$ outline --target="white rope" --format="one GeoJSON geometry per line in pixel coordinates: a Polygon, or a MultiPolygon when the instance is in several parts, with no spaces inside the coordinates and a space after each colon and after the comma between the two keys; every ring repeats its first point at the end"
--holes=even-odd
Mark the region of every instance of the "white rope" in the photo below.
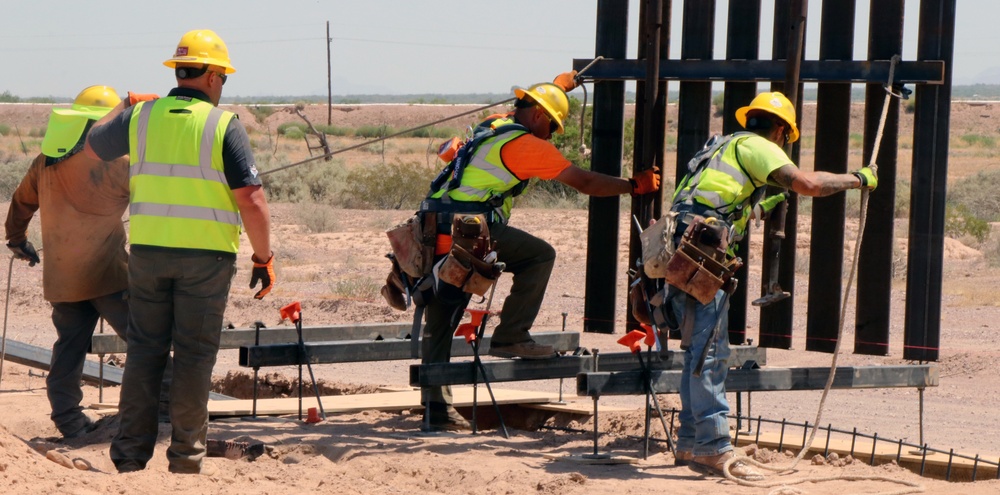
{"type": "MultiPolygon", "coordinates": [[[[843,475],[814,478],[810,477],[790,480],[766,482],[753,482],[740,479],[731,474],[730,467],[735,463],[740,462],[780,474],[791,472],[810,449],[818,431],[827,397],[834,381],[838,358],[841,346],[848,302],[848,298],[856,273],[862,239],[866,223],[869,189],[862,186],[858,236],[854,248],[851,267],[844,294],[836,344],[832,355],[829,375],[819,402],[816,418],[807,441],[788,467],[770,465],[761,463],[750,457],[737,455],[731,458],[724,464],[723,471],[726,478],[744,486],[764,488],[783,487],[770,493],[777,495],[799,493],[795,490],[785,491],[787,486],[810,482],[815,483],[827,481],[881,481],[904,485],[908,487],[882,495],[900,495],[923,492],[925,488],[923,484],[881,476],[843,475]]],[[[877,165],[875,161],[878,155],[891,98],[898,95],[891,91],[895,66],[900,60],[900,55],[894,55],[891,60],[886,94],[869,164],[877,178],[877,165]]]]}

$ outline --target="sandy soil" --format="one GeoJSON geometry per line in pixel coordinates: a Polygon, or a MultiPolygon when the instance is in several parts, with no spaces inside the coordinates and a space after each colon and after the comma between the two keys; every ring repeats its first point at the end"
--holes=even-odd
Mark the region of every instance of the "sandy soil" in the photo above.
{"type": "MultiPolygon", "coordinates": [[[[4,493],[417,493],[570,493],[613,494],[650,492],[762,494],[798,492],[759,487],[744,487],[725,480],[705,478],[673,464],[672,456],[655,443],[648,459],[620,465],[590,465],[553,458],[569,456],[572,461],[592,452],[591,421],[568,423],[578,431],[517,431],[507,440],[496,431],[431,438],[417,436],[420,411],[372,412],[334,416],[317,425],[306,425],[293,418],[212,421],[210,439],[265,442],[271,449],[256,460],[209,458],[218,473],[211,476],[179,476],[167,474],[165,452],[170,432],[164,425],[154,458],[146,471],[117,476],[106,452],[118,425],[115,416],[102,421],[100,428],[80,439],[60,442],[49,419],[42,372],[7,362],[0,391],[0,485],[4,493]],[[79,461],[84,470],[67,468],[43,457],[49,449],[79,461]]],[[[313,235],[296,219],[296,205],[275,204],[273,236],[278,262],[278,286],[264,301],[254,301],[247,285],[250,267],[241,264],[230,298],[226,319],[241,329],[260,319],[270,327],[279,326],[278,307],[300,300],[306,325],[366,322],[410,321],[410,314],[390,310],[376,294],[387,267],[383,256],[389,247],[382,231],[408,216],[410,212],[336,210],[337,231],[313,235]]],[[[925,392],[923,440],[934,448],[997,460],[995,407],[1000,399],[1000,383],[992,379],[992,365],[1000,354],[1000,311],[994,289],[1000,275],[974,250],[948,239],[942,322],[941,386],[925,392]]],[[[552,242],[560,255],[536,329],[559,330],[565,313],[567,331],[582,329],[586,211],[516,209],[512,223],[552,242]]],[[[820,423],[914,443],[920,442],[918,392],[910,389],[832,391],[820,423]]],[[[923,485],[928,493],[1000,494],[998,480],[956,484],[922,477],[893,464],[871,467],[862,462],[812,462],[807,458],[793,475],[771,476],[770,480],[786,482],[806,476],[841,479],[795,487],[809,494],[883,493],[903,488],[887,482],[852,481],[848,478],[883,477],[923,485]]],[[[48,348],[54,339],[47,305],[41,298],[41,271],[17,263],[12,271],[7,338],[48,348]]],[[[406,387],[410,361],[315,366],[318,379],[345,390],[370,390],[377,386],[406,387]]],[[[641,397],[603,398],[602,403],[632,410],[600,415],[600,451],[636,458],[642,450],[636,437],[642,434],[641,397]]],[[[754,393],[751,415],[813,423],[820,392],[754,393]]],[[[831,355],[801,351],[805,325],[805,297],[796,298],[795,351],[767,351],[770,366],[829,366],[831,355]]],[[[886,358],[841,354],[840,365],[900,364],[905,286],[900,278],[893,290],[891,355],[886,358]]],[[[613,342],[621,335],[584,334],[583,346],[608,352],[623,350],[613,342]]],[[[619,308],[623,308],[628,222],[622,219],[619,265],[619,308]]],[[[220,382],[228,372],[240,372],[235,351],[221,351],[215,373],[220,382]]],[[[558,391],[558,380],[503,384],[505,388],[558,391]]],[[[757,456],[779,466],[787,462],[783,454],[763,451],[757,456]]],[[[502,278],[495,304],[501,304],[509,288],[509,278],[502,278]]],[[[750,287],[759,287],[759,265],[752,259],[750,287]]],[[[87,385],[85,404],[97,403],[97,388],[87,385]]],[[[757,311],[751,308],[748,332],[755,338],[757,311]]],[[[805,256],[809,236],[800,234],[798,250],[805,256]]],[[[269,370],[290,378],[296,372],[292,367],[269,370]]],[[[116,387],[105,388],[105,401],[117,400],[116,387]]],[[[800,273],[797,294],[805,294],[806,273],[800,273]]],[[[677,406],[675,395],[660,398],[666,408],[677,406]]],[[[802,217],[801,231],[809,232],[808,217],[802,217]]],[[[844,336],[852,343],[852,326],[848,323],[844,336]]],[[[571,383],[563,385],[568,398],[573,399],[571,383]]],[[[623,328],[624,315],[620,309],[616,319],[623,328]]]]}

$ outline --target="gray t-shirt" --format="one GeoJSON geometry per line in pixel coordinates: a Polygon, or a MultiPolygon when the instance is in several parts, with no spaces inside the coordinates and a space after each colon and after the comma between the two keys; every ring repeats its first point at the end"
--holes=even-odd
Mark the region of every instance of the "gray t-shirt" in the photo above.
{"type": "MultiPolygon", "coordinates": [[[[247,132],[238,118],[232,118],[228,124],[224,137],[222,153],[224,172],[230,189],[234,189],[261,184],[247,132]]],[[[113,119],[101,126],[91,130],[88,140],[94,152],[106,162],[129,153],[129,124],[133,108],[129,107],[113,119]]],[[[174,88],[167,96],[173,96],[193,98],[205,101],[210,101],[207,95],[200,91],[187,88],[174,88]]]]}

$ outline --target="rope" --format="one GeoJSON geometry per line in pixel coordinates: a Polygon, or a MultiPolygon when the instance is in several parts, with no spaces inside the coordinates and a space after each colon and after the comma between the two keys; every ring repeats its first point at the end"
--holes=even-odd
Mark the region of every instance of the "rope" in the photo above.
{"type": "MultiPolygon", "coordinates": [[[[429,127],[461,117],[483,111],[491,108],[497,106],[510,103],[516,100],[516,96],[504,100],[492,103],[464,112],[450,116],[388,135],[343,148],[297,162],[259,173],[263,176],[312,162],[318,160],[387,140],[392,138],[411,133],[424,128],[429,127]]],[[[598,61],[604,58],[599,56],[578,72],[577,76],[582,82],[582,74],[591,67],[598,61]]],[[[581,139],[583,133],[581,124],[581,139]]],[[[587,90],[584,88],[585,96],[587,90]]]]}
{"type": "MultiPolygon", "coordinates": [[[[818,407],[816,418],[807,441],[788,467],[776,467],[764,464],[745,456],[734,456],[725,463],[723,470],[726,478],[741,485],[762,488],[782,487],[809,482],[817,482],[841,480],[852,481],[882,481],[904,485],[908,487],[897,491],[887,493],[882,495],[899,495],[922,492],[926,490],[923,484],[879,476],[844,475],[815,478],[803,478],[789,481],[753,482],[740,479],[730,473],[730,467],[737,462],[741,462],[780,474],[784,474],[793,470],[809,450],[819,429],[826,400],[833,383],[841,346],[848,302],[848,297],[855,279],[861,244],[866,222],[869,193],[869,189],[862,187],[858,235],[854,248],[851,267],[844,293],[836,344],[831,360],[830,371],[818,407]]],[[[889,107],[892,97],[900,96],[891,90],[894,76],[894,68],[900,59],[900,55],[894,55],[891,60],[885,99],[875,138],[869,165],[877,177],[877,165],[875,161],[878,155],[889,107]]],[[[774,493],[795,493],[779,490],[774,493]]]]}

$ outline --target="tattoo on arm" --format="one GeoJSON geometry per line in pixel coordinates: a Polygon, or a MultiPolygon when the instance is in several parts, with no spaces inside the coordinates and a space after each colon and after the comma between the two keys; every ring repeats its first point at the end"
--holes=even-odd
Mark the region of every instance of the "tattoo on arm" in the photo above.
{"type": "Polygon", "coordinates": [[[791,189],[795,171],[794,166],[788,166],[786,165],[772,172],[770,179],[782,187],[787,189],[791,189]]]}

